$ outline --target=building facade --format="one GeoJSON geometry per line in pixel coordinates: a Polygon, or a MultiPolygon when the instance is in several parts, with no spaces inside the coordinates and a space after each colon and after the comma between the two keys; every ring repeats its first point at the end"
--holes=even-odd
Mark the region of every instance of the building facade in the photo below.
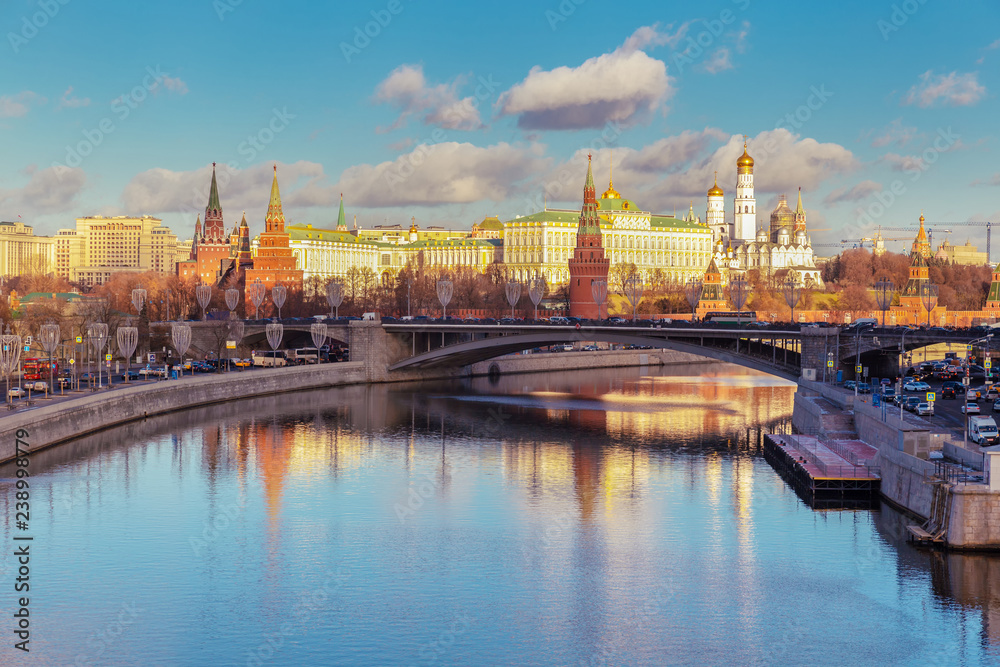
{"type": "Polygon", "coordinates": [[[55,243],[53,237],[35,236],[32,227],[21,222],[0,222],[0,276],[7,277],[31,274],[41,274],[53,272],[55,265],[55,243]]]}
{"type": "Polygon", "coordinates": [[[60,229],[55,238],[55,272],[69,280],[89,287],[107,282],[115,273],[152,271],[166,273],[176,273],[178,260],[178,244],[176,235],[158,219],[150,216],[134,217],[121,216],[111,217],[96,216],[76,219],[76,229],[60,229]]]}

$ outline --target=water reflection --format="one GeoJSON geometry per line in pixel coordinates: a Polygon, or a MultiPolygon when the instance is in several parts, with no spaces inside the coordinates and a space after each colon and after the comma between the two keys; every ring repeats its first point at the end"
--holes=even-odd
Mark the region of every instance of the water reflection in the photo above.
{"type": "MultiPolygon", "coordinates": [[[[447,653],[434,656],[441,664],[635,663],[693,662],[827,663],[848,636],[855,660],[874,662],[922,661],[946,650],[976,663],[998,646],[996,559],[988,556],[943,556],[914,551],[901,537],[899,516],[890,511],[816,513],[804,506],[759,456],[760,433],[787,430],[792,407],[792,384],[729,366],[545,374],[432,384],[352,387],[207,407],[114,429],[32,456],[33,483],[48,506],[38,537],[63,555],[46,564],[65,618],[93,618],[107,599],[145,594],[150,613],[100,664],[155,664],[153,648],[170,653],[175,664],[235,663],[290,614],[301,592],[315,590],[330,571],[346,570],[352,577],[299,629],[274,664],[411,664],[455,614],[475,617],[447,653]]],[[[49,648],[53,663],[75,661],[70,648],[85,644],[93,628],[83,622],[48,626],[56,638],[49,648]]],[[[0,510],[11,511],[12,496],[4,493],[0,510]]]]}

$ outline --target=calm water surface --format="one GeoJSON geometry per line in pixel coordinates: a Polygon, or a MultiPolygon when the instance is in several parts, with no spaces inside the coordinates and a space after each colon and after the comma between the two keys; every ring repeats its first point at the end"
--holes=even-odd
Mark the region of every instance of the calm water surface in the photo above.
{"type": "MultiPolygon", "coordinates": [[[[760,456],[758,433],[788,429],[794,387],[784,381],[730,366],[556,373],[435,384],[342,388],[205,408],[129,426],[32,456],[31,657],[12,650],[14,551],[5,547],[0,561],[5,623],[0,665],[248,665],[997,664],[1000,659],[1000,559],[987,556],[947,556],[914,550],[904,542],[905,519],[890,510],[813,512],[801,502],[760,456]]],[[[3,512],[13,516],[12,468],[1,470],[3,512]]],[[[12,545],[11,523],[3,523],[3,544],[12,545]]]]}

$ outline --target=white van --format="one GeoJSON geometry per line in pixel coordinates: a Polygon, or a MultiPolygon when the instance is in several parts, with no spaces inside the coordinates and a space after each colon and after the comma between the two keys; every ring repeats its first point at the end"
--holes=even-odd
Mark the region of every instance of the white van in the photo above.
{"type": "Polygon", "coordinates": [[[276,351],[255,351],[252,360],[253,365],[259,367],[283,367],[287,365],[286,353],[282,350],[276,351]]]}
{"type": "Polygon", "coordinates": [[[1000,441],[1000,434],[996,423],[992,416],[971,416],[969,419],[969,437],[972,441],[984,446],[998,444],[1000,441]]]}
{"type": "Polygon", "coordinates": [[[304,364],[315,364],[319,363],[319,350],[314,347],[307,347],[305,348],[299,348],[291,351],[288,358],[291,363],[299,365],[304,364]]]}

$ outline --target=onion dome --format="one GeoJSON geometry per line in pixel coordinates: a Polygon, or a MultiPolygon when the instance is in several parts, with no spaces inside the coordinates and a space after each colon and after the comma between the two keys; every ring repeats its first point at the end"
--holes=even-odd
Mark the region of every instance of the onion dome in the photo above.
{"type": "Polygon", "coordinates": [[[744,151],[741,157],[737,161],[737,168],[753,168],[754,162],[753,158],[749,155],[747,151],[747,147],[746,142],[744,146],[744,151]]]}
{"type": "Polygon", "coordinates": [[[715,183],[712,188],[709,189],[707,195],[709,197],[724,197],[724,191],[718,186],[717,181],[717,173],[716,171],[715,183]]]}

